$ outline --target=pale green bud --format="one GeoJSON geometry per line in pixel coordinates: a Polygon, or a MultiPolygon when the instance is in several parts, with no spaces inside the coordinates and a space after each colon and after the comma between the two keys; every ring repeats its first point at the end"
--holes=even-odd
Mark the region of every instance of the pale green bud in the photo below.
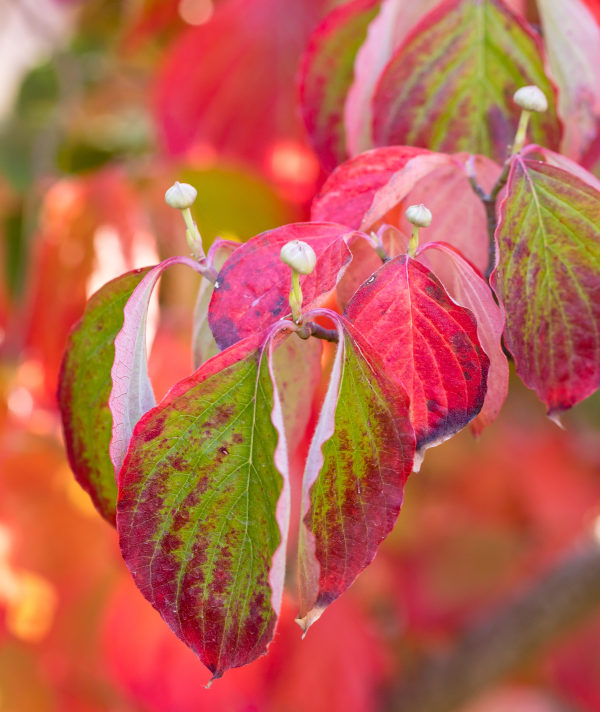
{"type": "Polygon", "coordinates": [[[312,273],[316,264],[316,255],[312,247],[303,241],[297,240],[292,240],[284,245],[281,249],[280,256],[281,260],[299,274],[306,275],[312,273]]]}
{"type": "Polygon", "coordinates": [[[548,102],[546,97],[540,88],[534,85],[531,85],[522,87],[516,91],[513,97],[516,104],[526,111],[535,112],[545,112],[548,108],[548,102]]]}
{"type": "Polygon", "coordinates": [[[197,196],[197,191],[191,184],[176,182],[165,192],[165,201],[167,205],[175,209],[183,210],[188,209],[192,206],[197,196]]]}
{"type": "Polygon", "coordinates": [[[422,204],[418,205],[413,205],[409,206],[405,213],[407,219],[413,226],[426,228],[431,224],[432,218],[432,212],[422,204]]]}

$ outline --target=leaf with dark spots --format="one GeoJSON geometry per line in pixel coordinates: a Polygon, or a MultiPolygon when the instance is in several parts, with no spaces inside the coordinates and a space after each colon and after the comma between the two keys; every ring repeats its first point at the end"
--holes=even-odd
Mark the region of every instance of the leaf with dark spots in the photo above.
{"type": "Polygon", "coordinates": [[[362,285],[346,308],[345,315],[378,354],[391,381],[407,391],[411,400],[411,421],[415,430],[418,448],[428,447],[448,438],[470,422],[481,410],[485,398],[489,360],[482,349],[477,334],[477,323],[470,312],[452,300],[434,274],[414,259],[402,255],[386,263],[362,285]],[[427,289],[434,290],[435,300],[428,294],[427,289]]]}
{"type": "Polygon", "coordinates": [[[200,273],[202,269],[198,262],[183,256],[175,256],[167,259],[150,269],[131,294],[125,305],[123,325],[114,340],[114,362],[111,370],[112,388],[109,399],[109,405],[112,416],[112,437],[110,443],[110,455],[114,468],[114,474],[118,475],[134,427],[142,415],[155,405],[155,398],[147,371],[146,336],[146,322],[149,303],[154,288],[163,271],[168,267],[177,264],[183,264],[200,273]]]}
{"type": "MultiPolygon", "coordinates": [[[[501,340],[505,322],[505,315],[502,306],[497,304],[485,279],[458,251],[451,246],[442,242],[431,242],[420,247],[416,254],[416,258],[432,271],[438,277],[453,300],[458,304],[470,310],[476,318],[478,338],[490,361],[485,399],[481,410],[470,426],[474,433],[478,434],[495,419],[507,395],[509,371],[507,359],[502,349],[501,340]]],[[[471,380],[471,374],[465,370],[464,375],[466,380],[471,380]]]]}
{"type": "Polygon", "coordinates": [[[327,390],[307,458],[303,479],[298,567],[300,602],[299,623],[305,632],[320,616],[328,605],[346,590],[364,568],[372,561],[380,544],[393,527],[401,507],[404,484],[412,469],[415,447],[415,436],[410,422],[408,397],[402,386],[395,386],[386,379],[372,349],[358,332],[341,316],[327,310],[317,310],[316,314],[329,317],[335,322],[339,339],[327,390]]]}
{"type": "Polygon", "coordinates": [[[326,170],[331,170],[347,157],[344,132],[343,117],[344,100],[352,83],[354,61],[370,21],[376,16],[380,0],[353,0],[338,7],[328,14],[311,35],[300,69],[300,93],[302,114],[313,146],[326,170]]]}
{"type": "Polygon", "coordinates": [[[178,636],[194,650],[217,679],[229,668],[244,665],[264,653],[274,633],[282,596],[289,511],[288,463],[281,405],[273,374],[272,351],[284,336],[280,332],[295,325],[283,321],[261,336],[251,336],[211,359],[189,377],[175,385],[160,404],[145,414],[135,427],[120,475],[117,523],[122,553],[138,587],[178,636]]]}
{"type": "Polygon", "coordinates": [[[556,161],[544,162],[529,159],[526,154],[513,157],[505,198],[500,207],[500,219],[496,233],[498,263],[490,281],[506,312],[505,344],[514,357],[517,372],[524,382],[535,391],[552,414],[571,407],[594,392],[600,383],[600,191],[595,188],[597,181],[592,175],[584,181],[584,170],[578,167],[575,174],[556,165],[556,161]]]}
{"type": "Polygon", "coordinates": [[[408,144],[446,152],[468,151],[485,155],[499,162],[503,161],[516,132],[520,111],[511,98],[520,86],[536,84],[549,99],[549,111],[533,116],[530,132],[535,141],[557,149],[561,136],[561,126],[556,113],[555,90],[545,74],[541,43],[523,19],[512,13],[501,0],[446,0],[441,2],[414,28],[395,53],[381,75],[373,101],[373,136],[375,145],[408,144]]]}
{"type": "Polygon", "coordinates": [[[123,323],[123,309],[130,295],[151,268],[131,271],[106,284],[90,298],[83,317],[71,330],[61,368],[57,398],[62,420],[69,462],[78,481],[89,494],[95,506],[105,519],[114,524],[115,518],[117,491],[113,467],[109,454],[112,420],[108,402],[112,386],[111,369],[114,358],[114,340],[123,323]]]}
{"type": "Polygon", "coordinates": [[[291,283],[291,269],[280,261],[279,254],[282,246],[290,240],[301,240],[309,244],[315,251],[317,258],[315,269],[310,275],[300,277],[305,309],[320,304],[336,285],[351,257],[347,243],[355,234],[342,224],[318,223],[299,223],[283,226],[256,236],[237,249],[227,261],[219,273],[209,307],[208,320],[217,345],[221,348],[225,348],[253,333],[258,332],[290,313],[289,298],[291,283]]]}

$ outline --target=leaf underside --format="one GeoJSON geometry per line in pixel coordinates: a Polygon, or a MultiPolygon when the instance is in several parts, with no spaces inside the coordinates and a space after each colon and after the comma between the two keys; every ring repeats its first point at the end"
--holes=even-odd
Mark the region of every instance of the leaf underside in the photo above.
{"type": "Polygon", "coordinates": [[[499,261],[492,278],[492,284],[506,311],[507,319],[505,342],[514,357],[517,372],[526,384],[534,389],[551,413],[567,409],[595,391],[600,383],[600,192],[573,174],[551,165],[514,156],[505,199],[501,205],[500,220],[496,233],[499,261]]]}
{"type": "Polygon", "coordinates": [[[376,145],[409,144],[445,152],[467,151],[486,155],[502,163],[516,131],[520,110],[512,100],[512,95],[521,86],[533,84],[539,86],[549,99],[550,108],[546,113],[534,115],[531,124],[531,135],[535,141],[554,149],[558,147],[561,131],[555,108],[554,89],[545,75],[540,43],[525,23],[498,0],[445,0],[421,21],[395,54],[382,74],[374,100],[373,134],[376,145]]]}
{"type": "Polygon", "coordinates": [[[108,402],[112,386],[111,372],[114,356],[114,340],[123,323],[123,309],[130,295],[151,268],[147,267],[127,273],[106,284],[90,298],[83,317],[73,328],[70,334],[61,368],[58,392],[58,402],[64,430],[66,447],[71,467],[79,483],[89,494],[95,506],[103,517],[114,524],[115,520],[117,491],[113,466],[109,456],[112,422],[108,402]]]}

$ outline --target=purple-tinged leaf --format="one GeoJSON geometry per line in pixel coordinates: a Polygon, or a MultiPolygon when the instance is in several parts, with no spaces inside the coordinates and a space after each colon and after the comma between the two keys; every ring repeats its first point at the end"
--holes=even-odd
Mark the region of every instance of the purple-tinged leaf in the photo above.
{"type": "Polygon", "coordinates": [[[354,67],[354,80],[347,94],[344,110],[344,123],[346,130],[346,144],[350,155],[354,156],[373,147],[372,130],[372,102],[379,77],[395,51],[415,24],[440,1],[438,0],[383,0],[379,13],[369,25],[366,38],[356,56],[354,67]]]}
{"type": "Polygon", "coordinates": [[[561,0],[537,0],[550,68],[558,86],[558,109],[566,130],[561,145],[562,152],[575,159],[580,159],[597,134],[600,126],[600,82],[597,74],[600,63],[600,27],[592,13],[581,0],[570,0],[568,4],[561,0]]]}
{"type": "Polygon", "coordinates": [[[105,519],[114,525],[115,519],[117,492],[114,470],[109,454],[112,425],[112,418],[108,403],[112,386],[111,369],[114,359],[114,340],[123,324],[123,308],[132,293],[151,267],[132,271],[109,282],[91,297],[82,318],[71,330],[62,363],[57,398],[64,430],[66,448],[70,464],[78,482],[89,494],[96,508],[105,519]]]}
{"type": "Polygon", "coordinates": [[[138,587],[174,631],[218,678],[229,668],[247,664],[264,653],[274,633],[282,597],[290,501],[287,454],[282,412],[272,366],[272,352],[286,327],[295,328],[292,323],[282,321],[265,334],[252,336],[219,354],[173,388],[158,406],[149,411],[137,424],[120,474],[117,523],[122,553],[138,587]]]}
{"type": "Polygon", "coordinates": [[[535,160],[538,156],[547,164],[561,169],[571,174],[596,189],[600,191],[600,180],[593,174],[571,159],[563,155],[550,150],[544,147],[532,144],[524,147],[521,152],[521,156],[530,160],[535,160]]]}
{"type": "Polygon", "coordinates": [[[501,341],[505,323],[504,309],[496,303],[487,282],[477,270],[453,247],[443,242],[425,243],[417,250],[416,258],[436,275],[452,299],[458,304],[468,309],[476,318],[479,342],[490,360],[487,381],[487,390],[481,411],[471,423],[471,429],[476,434],[480,434],[482,430],[495,420],[506,398],[508,387],[509,368],[507,359],[502,349],[501,341]]]}
{"type": "Polygon", "coordinates": [[[378,354],[391,381],[406,390],[411,400],[411,418],[419,449],[439,443],[454,434],[472,420],[481,410],[485,396],[489,361],[479,343],[476,323],[471,313],[453,301],[435,276],[420,263],[404,254],[386,263],[362,285],[346,308],[345,315],[378,354]]]}
{"type": "Polygon", "coordinates": [[[553,88],[545,74],[540,41],[523,19],[516,16],[499,0],[444,0],[416,26],[390,61],[380,78],[373,104],[373,134],[375,145],[408,144],[446,152],[466,151],[485,155],[503,163],[516,131],[520,110],[513,102],[512,95],[520,86],[534,84],[540,87],[549,99],[549,111],[532,117],[531,132],[533,140],[554,149],[558,147],[562,128],[556,114],[553,88]]]}
{"type": "Polygon", "coordinates": [[[365,36],[369,23],[377,13],[379,0],[354,0],[343,4],[330,12],[312,34],[300,68],[300,93],[302,114],[313,146],[325,170],[330,170],[347,158],[343,121],[343,109],[345,97],[352,82],[355,56],[365,36]]]}
{"type": "Polygon", "coordinates": [[[331,602],[341,594],[373,559],[380,544],[393,527],[401,507],[404,484],[412,469],[415,447],[414,433],[410,423],[408,397],[403,389],[388,382],[370,347],[344,318],[327,310],[318,310],[315,314],[331,318],[336,324],[339,340],[325,398],[308,454],[303,480],[302,505],[298,560],[300,599],[299,623],[305,632],[331,602]]]}
{"type": "Polygon", "coordinates": [[[336,285],[351,257],[347,242],[354,237],[354,233],[346,227],[338,224],[313,222],[287,225],[258,235],[239,247],[227,261],[219,273],[209,308],[208,320],[217,345],[221,348],[225,348],[253,333],[260,331],[278,319],[290,315],[289,296],[291,285],[291,270],[280,259],[280,248],[289,241],[297,239],[306,242],[314,249],[317,259],[315,269],[311,274],[300,277],[305,309],[319,305],[336,285]]]}
{"type": "Polygon", "coordinates": [[[185,264],[201,274],[204,268],[197,262],[185,256],[176,256],[165,260],[150,270],[132,293],[125,306],[123,326],[115,338],[115,356],[111,372],[112,382],[109,404],[113,420],[110,455],[117,478],[134,427],[143,414],[155,405],[155,398],[147,371],[146,338],[146,318],[151,295],[156,284],[163,271],[168,267],[175,264],[185,264]]]}
{"type": "Polygon", "coordinates": [[[517,374],[546,404],[551,415],[571,407],[594,392],[600,383],[600,192],[577,176],[558,167],[517,155],[512,160],[505,198],[500,207],[500,219],[496,233],[498,263],[490,281],[506,312],[505,344],[514,357],[517,374]]]}
{"type": "MultiPolygon", "coordinates": [[[[213,356],[217,354],[220,350],[215,341],[208,322],[208,310],[214,287],[214,283],[206,279],[202,279],[194,308],[194,322],[192,342],[193,360],[194,368],[198,368],[203,363],[213,356]]],[[[218,273],[225,262],[240,245],[240,243],[227,240],[217,239],[210,247],[205,260],[206,266],[213,269],[218,273]]]]}

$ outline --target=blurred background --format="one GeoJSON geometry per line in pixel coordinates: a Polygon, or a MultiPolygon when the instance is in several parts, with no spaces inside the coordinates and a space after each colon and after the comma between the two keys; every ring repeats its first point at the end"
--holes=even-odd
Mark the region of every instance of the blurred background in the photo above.
{"type": "MultiPolygon", "coordinates": [[[[542,405],[515,379],[499,420],[476,442],[468,431],[428,453],[422,471],[410,479],[399,523],[370,567],[301,642],[294,600],[286,598],[281,623],[268,655],[245,669],[233,670],[208,690],[203,689],[210,675],[137,592],[120,557],[115,531],[99,516],[73,478],[65,458],[55,399],[58,369],[69,328],[81,316],[87,297],[107,280],[128,269],[187,251],[181,218],[163,205],[163,192],[176,178],[196,185],[199,195],[193,210],[207,245],[216,235],[246,239],[265,229],[307,218],[309,202],[325,177],[306,141],[297,106],[296,67],[311,29],[335,2],[323,0],[87,0],[0,0],[0,493],[0,712],[364,712],[393,709],[388,692],[424,656],[450,647],[463,626],[497,606],[578,542],[600,514],[600,398],[593,397],[566,416],[564,432],[546,419],[542,405]]],[[[522,667],[510,680],[475,701],[463,712],[598,712],[600,708],[600,614],[522,667]]],[[[163,278],[150,371],[158,395],[191,370],[190,335],[195,278],[178,271],[163,278]]]]}

